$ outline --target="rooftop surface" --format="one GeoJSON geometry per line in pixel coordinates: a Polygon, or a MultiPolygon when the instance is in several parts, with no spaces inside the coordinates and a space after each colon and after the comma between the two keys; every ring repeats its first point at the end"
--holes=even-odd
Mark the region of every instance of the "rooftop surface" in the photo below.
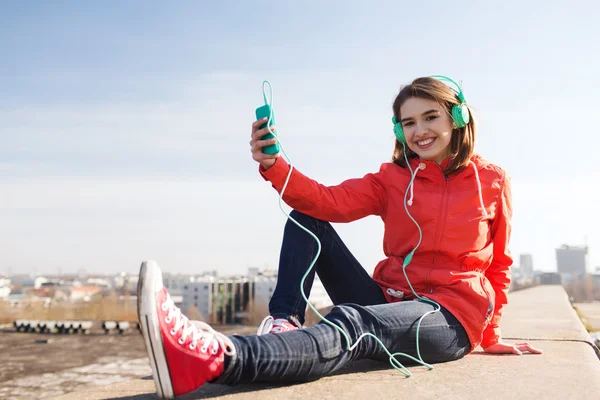
{"type": "MultiPolygon", "coordinates": [[[[281,386],[274,384],[246,384],[233,387],[218,385],[206,385],[195,392],[179,398],[184,399],[333,399],[403,398],[418,399],[442,398],[447,399],[600,399],[600,353],[571,305],[563,288],[552,284],[509,293],[509,301],[501,327],[506,341],[528,341],[545,352],[541,355],[488,355],[479,349],[459,361],[437,365],[430,371],[421,366],[409,367],[413,375],[409,379],[386,364],[369,361],[358,362],[337,374],[309,383],[281,386]]],[[[129,399],[156,399],[152,377],[145,378],[98,387],[57,397],[61,400],[129,399]]]]}

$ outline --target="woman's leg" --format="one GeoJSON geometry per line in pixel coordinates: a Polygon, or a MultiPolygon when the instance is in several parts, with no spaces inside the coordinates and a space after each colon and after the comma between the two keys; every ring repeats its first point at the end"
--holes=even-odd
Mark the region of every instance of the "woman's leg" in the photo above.
{"type": "MultiPolygon", "coordinates": [[[[347,248],[333,228],[330,223],[310,217],[294,210],[291,214],[293,218],[316,235],[319,239],[322,245],[320,256],[304,282],[304,292],[308,298],[313,283],[316,272],[334,304],[353,303],[365,306],[387,303],[382,291],[347,248]]],[[[270,314],[276,318],[287,318],[296,319],[300,324],[304,323],[306,304],[300,292],[300,283],[316,254],[318,247],[313,237],[299,227],[289,219],[286,224],[280,258],[277,284],[269,305],[270,314]]]]}
{"type": "MultiPolygon", "coordinates": [[[[365,358],[387,361],[389,357],[372,336],[364,337],[354,350],[348,352],[346,340],[338,330],[322,321],[316,325],[303,329],[275,335],[253,336],[231,336],[236,348],[236,355],[230,359],[224,373],[216,382],[230,384],[260,381],[288,382],[313,380],[332,373],[352,361],[365,358]]],[[[401,352],[416,357],[416,330],[418,321],[424,313],[434,310],[432,305],[416,301],[401,302],[369,306],[362,306],[355,304],[346,304],[334,307],[327,317],[328,320],[340,326],[349,337],[352,345],[364,333],[370,332],[378,337],[391,353],[401,352]]],[[[438,363],[458,359],[467,354],[471,346],[463,328],[450,312],[443,308],[439,311],[423,318],[419,331],[419,347],[424,361],[428,363],[438,363]]],[[[403,365],[413,364],[408,358],[397,357],[403,365]]]]}

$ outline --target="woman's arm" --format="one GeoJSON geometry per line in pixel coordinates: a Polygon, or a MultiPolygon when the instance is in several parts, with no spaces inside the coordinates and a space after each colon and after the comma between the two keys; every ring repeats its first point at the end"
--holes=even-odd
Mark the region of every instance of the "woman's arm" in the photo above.
{"type": "MultiPolygon", "coordinates": [[[[294,168],[288,184],[283,195],[283,200],[294,209],[318,219],[333,222],[350,222],[371,215],[384,215],[386,192],[382,177],[387,164],[383,164],[378,173],[367,174],[362,178],[349,179],[336,186],[325,186],[307,177],[294,168]]],[[[262,176],[271,183],[280,194],[291,166],[280,156],[271,167],[266,170],[261,166],[259,170],[262,176]]]]}

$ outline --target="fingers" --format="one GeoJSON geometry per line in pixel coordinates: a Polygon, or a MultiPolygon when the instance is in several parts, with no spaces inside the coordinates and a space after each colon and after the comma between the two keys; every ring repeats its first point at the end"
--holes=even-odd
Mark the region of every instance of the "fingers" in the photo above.
{"type": "Polygon", "coordinates": [[[258,129],[253,127],[253,130],[251,134],[251,139],[254,140],[258,140],[263,136],[270,133],[275,131],[275,126],[271,126],[269,131],[269,127],[266,127],[262,129],[258,129]]]}
{"type": "Polygon", "coordinates": [[[269,127],[258,129],[259,127],[267,122],[267,118],[263,118],[254,122],[252,125],[252,130],[251,139],[249,143],[253,157],[256,161],[260,161],[265,159],[276,158],[278,157],[274,155],[265,155],[262,152],[262,148],[277,143],[277,139],[273,138],[264,140],[260,140],[263,136],[268,134],[275,130],[274,126],[269,127]]]}
{"type": "MultiPolygon", "coordinates": [[[[260,119],[252,123],[252,131],[251,135],[253,138],[257,131],[259,131],[259,127],[267,123],[268,119],[267,117],[260,119]]],[[[268,127],[266,127],[262,129],[266,129],[268,133],[268,127]]],[[[274,129],[273,126],[272,129],[274,129]]]]}
{"type": "Polygon", "coordinates": [[[278,141],[275,139],[271,139],[267,140],[260,140],[256,141],[252,144],[253,141],[251,141],[251,147],[252,157],[255,161],[260,162],[268,160],[274,160],[279,157],[279,153],[273,154],[269,154],[263,153],[262,148],[269,145],[276,143],[278,141]]]}
{"type": "Polygon", "coordinates": [[[275,138],[271,138],[273,139],[261,140],[254,140],[254,139],[250,141],[251,151],[253,153],[262,152],[263,147],[277,143],[277,139],[275,138]]]}
{"type": "Polygon", "coordinates": [[[265,123],[268,119],[268,117],[264,117],[264,118],[257,120],[252,124],[253,131],[255,131],[260,126],[265,123]]]}
{"type": "Polygon", "coordinates": [[[269,168],[275,161],[279,157],[279,153],[273,154],[269,154],[263,153],[262,149],[266,146],[272,145],[278,142],[277,138],[261,139],[264,136],[276,130],[274,126],[264,128],[260,129],[258,128],[267,122],[268,118],[263,118],[263,119],[255,121],[252,125],[251,139],[249,143],[253,159],[261,164],[265,168],[269,168]]]}
{"type": "Polygon", "coordinates": [[[535,354],[543,354],[542,350],[535,348],[528,343],[524,342],[523,343],[519,343],[513,346],[515,348],[522,354],[522,352],[529,352],[535,354]]]}
{"type": "Polygon", "coordinates": [[[542,354],[542,351],[532,346],[529,343],[523,342],[522,343],[512,344],[502,343],[498,343],[488,347],[484,349],[486,352],[500,354],[512,354],[521,355],[525,352],[529,352],[533,354],[542,354]]]}

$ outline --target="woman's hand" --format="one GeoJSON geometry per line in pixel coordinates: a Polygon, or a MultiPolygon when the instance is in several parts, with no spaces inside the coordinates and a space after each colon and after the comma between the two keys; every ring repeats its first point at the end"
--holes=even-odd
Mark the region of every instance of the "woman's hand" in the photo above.
{"type": "MultiPolygon", "coordinates": [[[[271,167],[279,156],[279,153],[271,155],[262,152],[262,147],[274,144],[278,141],[275,138],[267,140],[260,140],[261,137],[269,133],[270,133],[268,127],[261,129],[257,129],[262,125],[266,123],[266,119],[256,120],[252,125],[252,129],[250,145],[253,159],[261,164],[262,167],[266,170],[271,167]]],[[[275,127],[271,125],[271,128],[274,132],[275,127]]]]}
{"type": "Polygon", "coordinates": [[[513,354],[522,355],[523,352],[529,352],[535,354],[542,354],[542,350],[537,349],[525,342],[514,344],[508,344],[501,342],[499,342],[491,346],[483,348],[486,353],[503,354],[513,354]]]}

